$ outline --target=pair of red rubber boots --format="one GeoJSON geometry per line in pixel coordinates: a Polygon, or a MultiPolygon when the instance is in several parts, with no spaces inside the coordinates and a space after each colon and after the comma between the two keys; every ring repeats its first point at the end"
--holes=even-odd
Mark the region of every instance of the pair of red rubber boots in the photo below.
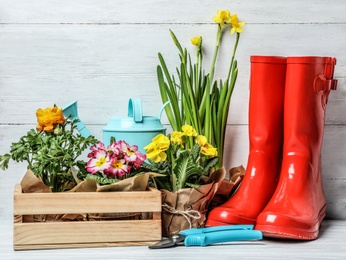
{"type": "Polygon", "coordinates": [[[243,181],[236,193],[224,204],[211,210],[205,226],[213,226],[235,224],[254,224],[256,229],[262,231],[264,236],[305,240],[312,240],[318,237],[320,225],[326,213],[326,203],[323,191],[321,173],[321,151],[325,112],[329,92],[336,89],[337,81],[333,79],[334,69],[337,59],[329,57],[290,57],[264,56],[251,56],[251,63],[249,113],[249,150],[248,162],[243,181]]]}

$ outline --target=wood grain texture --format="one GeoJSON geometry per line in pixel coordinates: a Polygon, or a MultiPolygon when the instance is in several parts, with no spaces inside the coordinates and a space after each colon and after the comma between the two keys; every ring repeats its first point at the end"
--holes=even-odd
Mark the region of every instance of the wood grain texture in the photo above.
{"type": "Polygon", "coordinates": [[[14,194],[13,211],[14,217],[13,222],[13,238],[15,250],[55,248],[70,248],[87,247],[93,243],[92,247],[103,246],[110,246],[114,243],[119,246],[132,245],[142,245],[145,243],[153,244],[161,239],[161,218],[156,214],[155,217],[142,215],[139,219],[108,219],[104,221],[70,221],[65,219],[64,221],[35,221],[25,217],[35,215],[50,214],[80,214],[121,213],[119,214],[136,212],[143,213],[155,213],[161,212],[161,192],[157,190],[153,190],[140,192],[136,191],[130,192],[74,192],[52,193],[22,193],[20,185],[16,185],[14,194]],[[19,218],[22,214],[23,218],[19,218]]]}
{"type": "MultiPolygon", "coordinates": [[[[55,103],[60,106],[78,99],[79,114],[83,121],[97,138],[101,138],[102,130],[111,116],[123,116],[127,114],[127,102],[130,97],[138,96],[142,99],[144,115],[157,115],[161,105],[156,76],[157,53],[162,52],[170,69],[174,71],[178,60],[176,48],[172,42],[168,30],[172,29],[186,48],[193,54],[194,50],[188,39],[196,35],[203,35],[205,66],[209,67],[215,38],[216,28],[211,18],[215,15],[217,9],[229,9],[247,23],[241,36],[237,57],[239,66],[239,76],[232,98],[227,129],[225,163],[226,168],[241,165],[246,166],[248,149],[247,123],[248,109],[249,56],[254,55],[306,55],[335,56],[338,60],[334,75],[339,81],[338,90],[331,93],[326,113],[326,124],[322,152],[322,165],[324,189],[328,205],[327,218],[346,220],[346,161],[346,87],[346,54],[345,50],[346,6],[344,0],[308,0],[300,1],[242,0],[226,1],[178,0],[174,1],[150,0],[133,2],[121,0],[1,0],[0,5],[0,154],[8,152],[10,144],[36,125],[35,110],[39,107],[50,106],[55,103]]],[[[298,255],[304,258],[323,258],[341,259],[346,247],[340,244],[345,233],[345,222],[329,221],[323,227],[323,236],[315,242],[306,244],[270,241],[256,246],[240,245],[205,249],[205,260],[213,256],[221,259],[233,256],[256,258],[273,258],[284,253],[283,259],[298,255]],[[294,245],[295,250],[284,250],[288,246],[294,245]]],[[[25,165],[11,162],[11,169],[0,174],[0,227],[8,237],[12,237],[11,229],[13,218],[13,188],[15,183],[19,183],[25,172],[25,165]]],[[[151,259],[155,256],[192,258],[198,255],[202,259],[199,249],[189,248],[176,248],[172,251],[158,253],[139,248],[129,256],[127,248],[119,248],[112,254],[127,255],[126,259],[134,258],[151,259]]],[[[216,77],[223,78],[227,69],[234,37],[225,32],[218,60],[216,77]]],[[[9,259],[20,259],[27,256],[36,259],[35,255],[12,254],[12,239],[1,239],[0,243],[9,259]]],[[[99,250],[91,251],[90,257],[107,259],[109,250],[99,250]]],[[[69,255],[77,259],[80,252],[72,250],[69,255]]],[[[164,114],[161,121],[169,128],[167,119],[164,114]]],[[[43,258],[51,255],[48,250],[40,254],[43,258]]]]}

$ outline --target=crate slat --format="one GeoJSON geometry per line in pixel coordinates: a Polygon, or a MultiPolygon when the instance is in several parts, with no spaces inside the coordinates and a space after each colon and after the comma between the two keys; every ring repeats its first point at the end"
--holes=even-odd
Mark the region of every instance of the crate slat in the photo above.
{"type": "Polygon", "coordinates": [[[64,214],[93,213],[140,212],[157,212],[161,211],[161,199],[159,191],[155,190],[141,192],[137,191],[129,192],[81,192],[41,193],[21,193],[21,188],[15,188],[14,201],[14,214],[17,215],[40,214],[64,214]]]}
{"type": "Polygon", "coordinates": [[[14,223],[14,238],[17,244],[23,245],[58,244],[66,244],[66,242],[74,244],[79,243],[104,243],[123,242],[125,237],[127,242],[146,241],[156,241],[161,239],[161,221],[143,220],[128,220],[123,221],[93,221],[71,222],[57,222],[35,223],[14,223]]]}

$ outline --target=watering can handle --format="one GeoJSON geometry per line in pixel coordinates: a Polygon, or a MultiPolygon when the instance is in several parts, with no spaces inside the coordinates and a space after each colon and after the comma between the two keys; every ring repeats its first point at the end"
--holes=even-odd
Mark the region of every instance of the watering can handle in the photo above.
{"type": "Polygon", "coordinates": [[[168,102],[164,103],[160,110],[158,115],[158,119],[160,119],[163,111],[165,108],[170,102],[171,101],[166,101],[168,102]]]}
{"type": "Polygon", "coordinates": [[[141,102],[139,98],[131,98],[129,99],[128,108],[128,115],[129,117],[133,117],[135,122],[137,123],[142,122],[143,117],[142,116],[142,107],[141,102]]]}

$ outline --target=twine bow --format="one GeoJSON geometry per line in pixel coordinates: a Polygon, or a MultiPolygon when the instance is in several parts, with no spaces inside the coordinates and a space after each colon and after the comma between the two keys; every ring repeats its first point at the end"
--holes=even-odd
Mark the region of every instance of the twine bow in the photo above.
{"type": "Polygon", "coordinates": [[[181,215],[188,221],[190,228],[192,228],[191,218],[192,219],[199,219],[201,218],[201,214],[199,211],[191,209],[188,209],[184,211],[182,210],[178,210],[170,206],[165,203],[165,204],[162,205],[162,208],[166,211],[172,214],[181,215]]]}

